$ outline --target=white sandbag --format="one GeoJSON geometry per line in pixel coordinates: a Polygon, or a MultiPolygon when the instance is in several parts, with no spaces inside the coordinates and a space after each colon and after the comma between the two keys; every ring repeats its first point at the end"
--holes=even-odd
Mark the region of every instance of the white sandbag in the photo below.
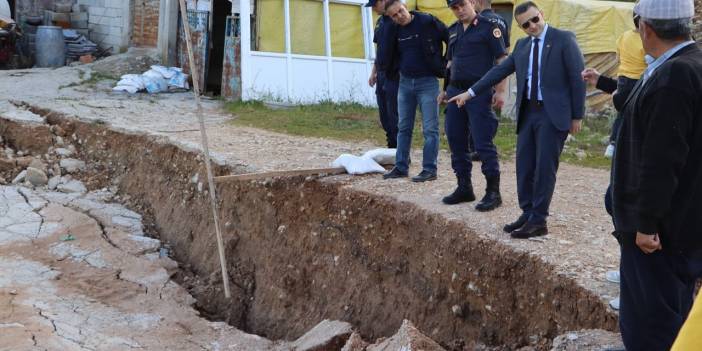
{"type": "Polygon", "coordinates": [[[133,94],[140,90],[131,85],[118,85],[112,89],[113,91],[122,92],[127,92],[133,94]]]}
{"type": "Polygon", "coordinates": [[[136,88],[138,89],[136,90],[141,90],[145,89],[145,86],[144,81],[140,75],[132,74],[126,74],[128,75],[123,75],[120,80],[117,84],[117,86],[132,86],[136,88]]]}
{"type": "Polygon", "coordinates": [[[144,75],[143,78],[145,83],[145,87],[148,92],[152,94],[167,91],[168,89],[168,81],[163,78],[157,78],[152,76],[148,76],[144,75]]]}
{"type": "Polygon", "coordinates": [[[385,169],[371,158],[366,158],[348,154],[341,154],[332,164],[333,167],[344,167],[349,174],[385,173],[385,169]]]}
{"type": "Polygon", "coordinates": [[[379,149],[374,149],[366,152],[362,157],[368,158],[372,159],[381,165],[395,165],[396,149],[392,148],[377,148],[379,149]]]}
{"type": "Polygon", "coordinates": [[[178,89],[189,89],[188,79],[188,75],[185,74],[181,72],[178,72],[172,76],[168,82],[169,89],[173,90],[173,88],[178,89]]]}
{"type": "Polygon", "coordinates": [[[171,67],[167,67],[158,65],[153,65],[150,67],[152,72],[153,71],[159,73],[163,78],[168,79],[172,78],[174,75],[178,73],[178,72],[175,68],[171,67]]]}

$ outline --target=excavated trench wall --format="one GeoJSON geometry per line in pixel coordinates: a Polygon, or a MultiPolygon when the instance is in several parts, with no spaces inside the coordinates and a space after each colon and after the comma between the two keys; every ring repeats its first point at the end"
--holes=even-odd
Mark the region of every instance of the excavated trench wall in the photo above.
{"type": "MultiPolygon", "coordinates": [[[[195,296],[202,311],[212,317],[224,319],[241,329],[274,339],[295,339],[325,318],[349,321],[368,339],[391,335],[405,318],[411,320],[429,336],[449,347],[476,341],[513,348],[530,344],[545,347],[548,339],[569,330],[596,328],[616,330],[616,318],[596,296],[583,289],[570,279],[556,274],[549,265],[527,254],[516,252],[496,242],[478,238],[465,223],[450,221],[409,204],[344,187],[349,178],[317,179],[304,178],[223,184],[217,188],[233,297],[228,302],[223,297],[214,231],[206,189],[204,167],[197,152],[173,145],[162,139],[112,130],[105,125],[85,122],[32,107],[33,112],[46,117],[47,126],[31,126],[0,120],[0,132],[8,143],[21,143],[29,133],[33,133],[32,147],[48,148],[57,134],[74,141],[80,155],[99,176],[92,186],[103,186],[111,181],[152,219],[161,239],[171,245],[177,260],[188,266],[198,278],[186,284],[195,296]]],[[[237,173],[236,169],[219,166],[214,168],[218,175],[237,173]]]]}

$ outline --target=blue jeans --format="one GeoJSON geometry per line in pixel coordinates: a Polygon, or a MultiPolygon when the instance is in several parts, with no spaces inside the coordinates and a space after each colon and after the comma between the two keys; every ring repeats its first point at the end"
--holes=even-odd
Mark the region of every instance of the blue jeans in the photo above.
{"type": "Polygon", "coordinates": [[[424,139],[423,156],[423,170],[433,173],[437,173],[437,163],[439,143],[439,126],[438,119],[439,107],[436,100],[439,93],[439,87],[438,80],[434,77],[412,78],[401,76],[398,94],[398,106],[399,118],[396,159],[396,168],[402,172],[407,172],[409,168],[409,158],[417,106],[419,106],[422,116],[422,127],[424,139]]]}

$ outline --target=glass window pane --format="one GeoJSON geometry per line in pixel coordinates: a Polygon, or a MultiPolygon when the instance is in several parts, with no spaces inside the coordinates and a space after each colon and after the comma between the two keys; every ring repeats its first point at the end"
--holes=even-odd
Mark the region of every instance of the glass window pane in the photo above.
{"type": "Polygon", "coordinates": [[[259,51],[285,53],[285,28],[284,5],[283,0],[257,0],[256,9],[256,46],[255,50],[259,51]]]}
{"type": "Polygon", "coordinates": [[[325,38],[324,25],[323,4],[321,1],[309,0],[290,0],[291,34],[291,50],[293,54],[300,54],[325,56],[325,38]]]}
{"type": "Polygon", "coordinates": [[[337,57],[364,58],[365,56],[362,20],[361,6],[335,3],[330,3],[330,16],[331,38],[332,56],[337,57]]]}

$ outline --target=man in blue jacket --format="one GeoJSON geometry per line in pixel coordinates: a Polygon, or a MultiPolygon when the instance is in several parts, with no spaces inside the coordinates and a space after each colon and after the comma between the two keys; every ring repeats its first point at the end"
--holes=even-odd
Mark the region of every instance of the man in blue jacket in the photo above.
{"type": "Polygon", "coordinates": [[[580,131],[585,109],[585,84],[580,75],[584,68],[584,59],[573,34],[550,26],[545,22],[543,14],[533,2],[527,1],[515,7],[515,19],[528,36],[516,42],[513,52],[501,63],[492,69],[466,92],[449,100],[463,106],[466,101],[488,90],[511,74],[516,72],[518,94],[516,106],[518,112],[516,166],[519,206],[523,212],[516,221],[505,225],[504,230],[514,238],[528,238],[548,234],[546,221],[555,183],[560,154],[568,133],[574,134],[580,131]]]}

